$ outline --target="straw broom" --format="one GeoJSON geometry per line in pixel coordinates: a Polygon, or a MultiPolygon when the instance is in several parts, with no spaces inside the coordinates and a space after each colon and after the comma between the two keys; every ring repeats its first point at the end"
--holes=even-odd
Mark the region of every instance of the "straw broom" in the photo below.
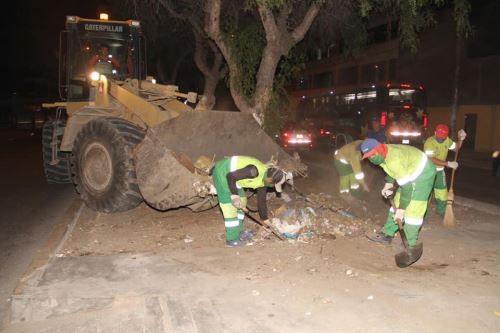
{"type": "MultiPolygon", "coordinates": [[[[453,189],[455,174],[456,169],[453,169],[450,183],[450,187],[448,191],[448,193],[447,204],[443,222],[445,227],[454,227],[456,224],[456,220],[454,214],[453,207],[454,197],[454,193],[453,189]]],[[[459,149],[458,147],[461,147],[461,142],[459,143],[455,152],[454,161],[456,162],[458,157],[459,149]]]]}

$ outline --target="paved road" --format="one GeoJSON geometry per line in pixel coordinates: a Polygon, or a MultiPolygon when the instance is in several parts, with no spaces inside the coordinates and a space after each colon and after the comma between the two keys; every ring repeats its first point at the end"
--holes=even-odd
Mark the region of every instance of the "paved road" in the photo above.
{"type": "Polygon", "coordinates": [[[2,131],[0,135],[0,171],[2,176],[0,180],[0,240],[0,330],[9,302],[9,298],[19,279],[27,269],[37,251],[51,232],[53,227],[68,208],[72,200],[76,198],[72,185],[46,185],[44,178],[41,157],[40,136],[36,133],[32,136],[30,132],[10,132],[2,131]]]}
{"type": "MultiPolygon", "coordinates": [[[[486,166],[482,165],[477,167],[472,167],[474,161],[467,161],[468,156],[463,156],[461,162],[463,166],[459,167],[457,170],[454,188],[455,195],[475,200],[492,204],[500,205],[500,178],[493,176],[489,168],[489,164],[486,166]]],[[[329,192],[333,191],[337,189],[337,184],[336,180],[337,176],[331,161],[331,155],[326,151],[322,150],[299,153],[306,164],[313,165],[313,173],[309,176],[318,178],[318,174],[314,174],[319,172],[326,175],[330,179],[334,177],[333,181],[327,184],[323,181],[316,181],[320,184],[317,184],[322,191],[329,192]]],[[[451,172],[447,172],[448,182],[450,177],[451,172]]]]}

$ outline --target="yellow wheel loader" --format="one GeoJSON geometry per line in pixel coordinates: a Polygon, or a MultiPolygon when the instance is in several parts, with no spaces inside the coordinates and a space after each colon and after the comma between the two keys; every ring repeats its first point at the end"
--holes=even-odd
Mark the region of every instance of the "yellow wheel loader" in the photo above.
{"type": "Polygon", "coordinates": [[[146,48],[139,21],[119,21],[86,19],[75,16],[66,16],[66,30],[61,32],[59,62],[59,91],[62,101],[43,106],[58,109],[56,120],[46,123],[43,132],[43,152],[45,172],[48,181],[52,183],[73,183],[87,206],[95,210],[108,213],[128,210],[145,201],[154,208],[164,210],[180,207],[188,207],[195,211],[211,208],[217,204],[216,198],[210,194],[211,180],[207,173],[207,163],[196,163],[206,157],[213,161],[230,155],[250,155],[265,161],[275,158],[284,169],[304,170],[304,166],[281,150],[275,142],[263,132],[252,116],[238,112],[212,111],[194,111],[193,107],[197,101],[197,93],[181,93],[176,86],[156,84],[154,79],[146,76],[146,48]]]}

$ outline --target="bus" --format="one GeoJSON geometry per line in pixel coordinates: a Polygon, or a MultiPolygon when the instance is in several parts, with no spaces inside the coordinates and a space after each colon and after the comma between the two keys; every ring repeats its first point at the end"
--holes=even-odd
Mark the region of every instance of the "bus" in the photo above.
{"type": "Polygon", "coordinates": [[[309,123],[314,123],[320,136],[327,128],[329,132],[334,131],[346,134],[353,138],[361,138],[365,136],[374,118],[385,129],[388,143],[411,144],[419,145],[425,140],[428,122],[428,117],[426,103],[426,94],[423,86],[406,83],[388,83],[377,86],[373,85],[365,87],[324,91],[316,91],[313,96],[300,95],[299,113],[309,123]]]}

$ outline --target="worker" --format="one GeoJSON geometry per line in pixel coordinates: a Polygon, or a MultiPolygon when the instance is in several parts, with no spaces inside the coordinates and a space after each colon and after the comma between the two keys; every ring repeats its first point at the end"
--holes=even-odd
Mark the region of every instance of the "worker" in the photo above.
{"type": "Polygon", "coordinates": [[[120,63],[117,59],[113,58],[109,51],[109,46],[105,44],[99,45],[97,54],[91,57],[88,63],[89,67],[91,71],[95,71],[101,74],[107,75],[116,74],[120,67],[120,63]]]}
{"type": "Polygon", "coordinates": [[[435,165],[437,170],[434,185],[434,194],[436,201],[436,213],[442,216],[445,214],[448,195],[446,181],[446,176],[444,171],[445,167],[456,169],[459,164],[455,161],[446,161],[449,150],[456,150],[461,148],[463,140],[466,138],[466,133],[462,128],[458,133],[458,143],[456,143],[449,138],[449,129],[447,125],[443,124],[438,124],[435,129],[434,135],[427,139],[424,144],[424,152],[435,165]]]}
{"type": "Polygon", "coordinates": [[[224,217],[226,234],[226,245],[230,247],[245,245],[246,241],[239,236],[244,232],[243,221],[246,210],[246,198],[244,190],[245,188],[257,190],[257,200],[259,216],[267,224],[269,224],[266,199],[267,199],[267,187],[275,187],[276,192],[281,192],[284,181],[293,182],[292,175],[276,167],[271,167],[263,163],[254,157],[244,156],[233,156],[217,161],[211,172],[212,177],[218,197],[219,203],[224,217]]]}
{"type": "Polygon", "coordinates": [[[339,176],[339,193],[346,198],[350,198],[351,191],[356,193],[361,184],[364,190],[368,192],[368,187],[364,179],[365,176],[362,169],[361,164],[362,156],[360,152],[360,146],[363,140],[356,140],[343,146],[334,152],[334,164],[339,176]]]}
{"type": "Polygon", "coordinates": [[[404,231],[407,237],[409,246],[416,245],[420,229],[427,209],[428,199],[432,189],[436,172],[435,166],[422,151],[412,146],[395,144],[383,144],[374,139],[365,139],[361,145],[361,151],[363,155],[363,159],[368,158],[370,162],[381,167],[386,172],[386,183],[381,192],[384,198],[391,198],[395,190],[395,181],[399,186],[394,197],[394,207],[391,206],[385,225],[379,233],[372,235],[368,235],[368,239],[384,244],[390,244],[394,235],[398,230],[396,219],[404,221],[404,231]]]}

